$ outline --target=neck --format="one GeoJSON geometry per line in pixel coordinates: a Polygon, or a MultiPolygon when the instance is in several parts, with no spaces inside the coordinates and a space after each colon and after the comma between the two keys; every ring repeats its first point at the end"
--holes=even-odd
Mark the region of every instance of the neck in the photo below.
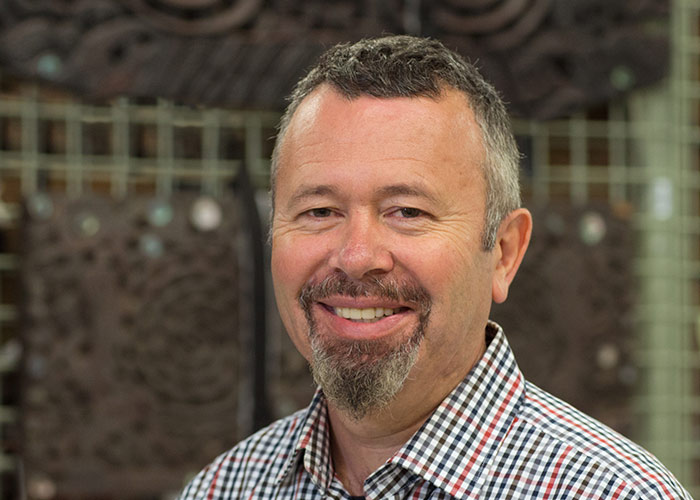
{"type": "Polygon", "coordinates": [[[410,419],[397,417],[397,413],[387,408],[378,413],[366,416],[360,420],[356,420],[336,410],[329,404],[329,416],[331,423],[331,443],[334,466],[337,477],[352,496],[360,496],[364,494],[364,482],[366,478],[385,463],[403,446],[428,418],[432,410],[423,415],[410,419]]]}
{"type": "Polygon", "coordinates": [[[331,426],[331,445],[333,461],[336,475],[349,493],[354,496],[363,496],[364,482],[368,477],[401,449],[429,417],[441,402],[462,379],[466,373],[454,380],[436,380],[421,374],[410,378],[391,404],[381,410],[368,414],[360,419],[356,419],[338,410],[329,402],[328,409],[331,426]],[[429,397],[416,398],[415,394],[430,395],[429,397]],[[430,381],[430,387],[422,387],[426,380],[430,381]]]}
{"type": "Polygon", "coordinates": [[[327,403],[331,430],[331,451],[336,475],[348,492],[354,496],[362,496],[364,492],[364,481],[375,471],[400,450],[403,446],[423,424],[448,394],[463,380],[467,373],[483,354],[486,346],[483,338],[468,358],[461,358],[457,364],[461,369],[449,370],[441,374],[423,372],[418,366],[414,367],[404,386],[389,405],[360,419],[356,419],[335,408],[331,402],[327,403]]]}

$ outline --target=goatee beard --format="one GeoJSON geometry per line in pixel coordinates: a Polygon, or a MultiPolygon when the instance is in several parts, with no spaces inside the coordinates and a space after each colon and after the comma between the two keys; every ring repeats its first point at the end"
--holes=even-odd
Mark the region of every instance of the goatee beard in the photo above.
{"type": "Polygon", "coordinates": [[[342,273],[333,273],[317,284],[307,284],[300,293],[299,301],[309,324],[309,335],[312,352],[311,370],[314,380],[322,389],[327,399],[337,408],[353,418],[358,420],[369,414],[378,412],[389,404],[402,388],[417,358],[421,342],[424,337],[431,306],[431,300],[426,290],[413,282],[374,277],[368,280],[359,281],[353,280],[342,273]],[[339,296],[383,298],[409,305],[418,315],[418,323],[409,339],[379,340],[347,340],[320,333],[312,312],[313,304],[331,295],[339,296]]]}

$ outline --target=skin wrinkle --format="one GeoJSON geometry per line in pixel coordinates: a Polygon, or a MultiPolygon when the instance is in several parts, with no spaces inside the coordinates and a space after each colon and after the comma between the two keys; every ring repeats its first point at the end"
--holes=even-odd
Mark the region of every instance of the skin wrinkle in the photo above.
{"type": "MultiPolygon", "coordinates": [[[[313,93],[305,98],[303,110],[297,109],[295,113],[295,119],[303,122],[298,127],[305,130],[312,129],[314,125],[314,114],[319,105],[318,96],[313,93]],[[300,115],[310,115],[312,118],[303,118],[299,118],[300,115]]],[[[466,123],[466,131],[463,135],[454,137],[454,141],[461,141],[472,142],[487,155],[490,153],[485,143],[478,116],[474,128],[471,123],[466,123]]],[[[477,173],[482,181],[488,186],[486,193],[490,203],[494,200],[501,202],[500,195],[494,194],[487,171],[486,159],[482,158],[478,163],[477,173]]],[[[455,91],[450,86],[441,84],[434,95],[422,96],[422,98],[431,99],[437,102],[455,91]]],[[[485,223],[480,237],[486,246],[486,240],[495,237],[494,228],[486,226],[491,223],[488,211],[484,216],[485,223]]],[[[282,164],[282,155],[279,153],[272,178],[272,209],[274,218],[275,204],[275,198],[276,174],[282,164]]],[[[298,149],[297,153],[303,153],[305,148],[314,148],[323,143],[323,138],[315,143],[294,146],[298,149]]],[[[284,133],[280,135],[276,150],[281,151],[286,141],[286,127],[284,133]]],[[[460,115],[453,123],[453,130],[457,130],[460,121],[468,120],[465,115],[460,115]]],[[[363,141],[343,141],[338,144],[351,145],[361,148],[363,141]]],[[[439,121],[432,116],[426,116],[423,120],[439,127],[439,121]]],[[[405,160],[420,162],[430,166],[434,161],[426,161],[407,156],[405,160]]],[[[467,107],[472,108],[466,95],[459,93],[459,97],[467,107]]],[[[405,158],[399,156],[383,159],[382,164],[393,160],[401,161],[405,158]]],[[[350,103],[361,96],[354,96],[340,95],[350,103]]],[[[464,168],[459,170],[457,175],[464,176],[470,169],[464,168]]],[[[379,104],[383,104],[386,99],[375,97],[379,104]]],[[[468,156],[465,158],[468,163],[474,160],[468,156]]],[[[298,164],[295,168],[303,168],[305,164],[298,164]]],[[[425,125],[422,130],[429,130],[429,126],[425,125]]],[[[483,249],[491,249],[490,244],[483,249]]],[[[319,87],[328,87],[326,83],[319,87]]],[[[411,144],[407,139],[404,143],[411,144]]],[[[306,162],[310,165],[316,162],[306,162]]],[[[402,143],[399,139],[396,143],[402,143]]],[[[321,162],[326,164],[331,162],[321,162]]]]}
{"type": "MultiPolygon", "coordinates": [[[[398,183],[391,185],[382,187],[376,190],[373,199],[378,200],[395,196],[410,196],[419,198],[422,197],[436,205],[440,204],[438,197],[432,193],[429,186],[416,183],[398,183]]],[[[292,210],[295,205],[309,198],[326,196],[331,197],[340,197],[341,193],[335,188],[329,185],[304,185],[302,184],[290,198],[287,208],[292,210]]]]}
{"type": "MultiPolygon", "coordinates": [[[[328,87],[321,87],[310,97],[314,102],[314,128],[291,121],[280,151],[272,243],[272,272],[279,311],[292,341],[312,366],[326,396],[332,429],[331,442],[337,473],[350,492],[362,493],[361,480],[383,463],[416,430],[435,407],[467,373],[485,350],[484,334],[493,287],[495,300],[500,300],[510,278],[510,265],[501,266],[502,250],[486,251],[482,244],[486,207],[486,184],[480,167],[484,154],[480,142],[464,130],[478,128],[458,91],[446,93],[439,100],[415,98],[379,100],[361,97],[348,102],[328,87]],[[431,299],[429,318],[412,309],[369,323],[356,323],[338,316],[331,307],[365,308],[388,300],[372,294],[352,299],[347,293],[300,301],[304,287],[319,283],[336,272],[348,280],[341,292],[378,278],[418,284],[431,299]],[[307,188],[314,191],[319,185],[332,187],[327,194],[291,204],[290,198],[307,188]],[[394,193],[406,190],[399,185],[428,186],[437,203],[431,203],[425,197],[394,193]],[[379,373],[389,384],[365,400],[379,373]],[[440,117],[441,126],[425,128],[424,116],[440,117]],[[396,212],[400,207],[422,210],[427,216],[396,212]],[[347,142],[362,143],[362,147],[347,147],[347,142]],[[387,111],[398,119],[386,120],[387,111]],[[348,479],[351,470],[358,481],[348,479]],[[406,161],[386,161],[404,157],[406,161]],[[323,381],[328,375],[336,381],[323,381]],[[341,362],[345,370],[334,367],[341,362]]],[[[308,114],[306,100],[297,111],[308,114]]],[[[500,242],[510,232],[506,228],[496,241],[500,242]]]]}
{"type": "MultiPolygon", "coordinates": [[[[417,237],[427,233],[442,234],[447,238],[453,241],[461,253],[461,244],[468,233],[469,224],[462,222],[470,215],[464,212],[455,212],[437,217],[435,216],[428,216],[425,220],[420,223],[420,227],[414,226],[402,228],[394,228],[395,231],[404,234],[410,234],[417,237]]],[[[280,220],[279,222],[284,227],[276,228],[280,235],[292,231],[299,231],[293,220],[280,220]]],[[[301,230],[310,233],[323,232],[333,230],[335,224],[327,221],[322,228],[306,229],[301,230]]]]}
{"type": "MultiPolygon", "coordinates": [[[[331,88],[348,104],[359,98],[382,100],[417,98],[439,102],[456,90],[462,101],[456,105],[468,108],[476,126],[463,131],[465,136],[480,141],[485,154],[479,166],[487,187],[487,200],[482,245],[485,250],[491,250],[495,244],[500,224],[510,212],[520,207],[518,176],[519,155],[505,107],[496,90],[483,79],[476,68],[434,40],[420,40],[404,36],[392,36],[374,40],[364,40],[354,44],[339,44],[325,53],[314,68],[297,83],[290,97],[290,103],[281,119],[271,164],[273,207],[277,173],[281,159],[280,151],[292,118],[304,114],[312,118],[318,116],[313,108],[319,106],[318,89],[331,88]],[[304,109],[301,102],[311,104],[304,109]]],[[[426,122],[418,125],[424,128],[426,122]]]]}
{"type": "MultiPolygon", "coordinates": [[[[417,183],[410,184],[406,183],[400,183],[382,187],[375,192],[371,199],[371,204],[375,206],[384,205],[391,205],[393,200],[402,206],[396,198],[410,198],[415,203],[423,204],[427,202],[427,206],[414,206],[426,213],[431,217],[436,217],[436,212],[441,212],[448,209],[431,190],[429,186],[417,183]]],[[[326,185],[301,185],[291,197],[286,207],[289,212],[303,212],[309,209],[314,205],[320,205],[326,208],[333,208],[334,203],[326,203],[332,200],[344,201],[345,196],[332,186],[326,185]]]]}
{"type": "MultiPolygon", "coordinates": [[[[393,123],[387,125],[387,130],[393,130],[391,144],[379,139],[372,133],[368,137],[377,147],[370,152],[365,148],[354,151],[336,147],[337,142],[319,141],[315,130],[304,126],[297,130],[295,116],[294,127],[290,129],[285,146],[293,146],[283,148],[280,175],[286,178],[290,168],[293,164],[294,178],[298,180],[291,189],[288,183],[280,183],[286,194],[277,200],[285,205],[292,204],[289,200],[310,181],[314,183],[322,182],[316,172],[338,172],[340,177],[332,177],[335,186],[343,186],[342,199],[321,199],[318,206],[333,208],[338,213],[306,227],[306,222],[297,222],[298,212],[278,213],[275,222],[275,230],[277,238],[305,234],[312,238],[316,233],[330,235],[318,241],[316,246],[328,244],[332,250],[331,239],[335,239],[331,234],[345,226],[354,228],[348,235],[349,251],[356,252],[352,238],[362,237],[381,238],[390,248],[406,236],[422,238],[423,254],[443,253],[443,243],[447,243],[456,250],[450,259],[463,262],[473,260],[467,247],[478,248],[479,236],[482,230],[484,209],[481,201],[465,205],[453,203],[452,198],[445,198],[442,192],[436,192],[433,196],[444,201],[436,207],[425,207],[419,204],[417,208],[427,210],[431,217],[422,217],[418,220],[395,224],[392,219],[382,216],[385,203],[392,200],[377,200],[377,190],[388,185],[383,181],[377,182],[376,177],[379,172],[372,172],[366,183],[375,184],[379,187],[367,190],[365,183],[346,182],[345,179],[362,179],[352,171],[343,167],[348,160],[366,168],[388,156],[415,159],[420,155],[421,162],[387,162],[386,169],[396,168],[400,178],[408,168],[411,173],[404,178],[433,187],[435,165],[450,165],[451,183],[471,183],[477,186],[484,186],[484,181],[476,164],[481,160],[476,157],[465,161],[463,156],[455,156],[454,151],[441,148],[430,149],[431,153],[427,156],[424,147],[417,147],[414,139],[408,140],[393,123]],[[365,221],[373,227],[374,235],[362,236],[363,231],[358,224],[365,225],[365,221]],[[310,149],[293,145],[313,143],[314,147],[310,149]],[[308,137],[310,141],[298,141],[292,138],[301,136],[308,137]],[[404,149],[412,154],[393,154],[404,149]],[[305,152],[300,158],[297,154],[300,150],[305,152]],[[465,169],[469,171],[469,176],[462,173],[465,169]],[[352,199],[353,206],[345,206],[352,199]],[[366,152],[359,157],[358,152],[366,152]],[[457,157],[459,165],[455,165],[457,157]]],[[[453,128],[461,123],[466,128],[466,119],[455,120],[451,119],[430,131],[442,130],[450,143],[463,145],[465,134],[456,133],[453,128]],[[455,137],[462,137],[462,141],[456,141],[455,137]]],[[[368,109],[356,116],[357,122],[366,123],[368,118],[393,107],[393,103],[371,99],[372,113],[368,109]]],[[[419,137],[425,134],[422,119],[432,113],[421,112],[421,116],[412,123],[420,125],[413,133],[419,137]]],[[[480,143],[476,143],[465,149],[473,156],[479,149],[480,143]]],[[[331,139],[335,136],[324,126],[320,135],[331,139]]],[[[307,209],[317,205],[292,206],[298,210],[307,209]]],[[[398,204],[412,206],[411,200],[400,200],[398,204]]],[[[315,111],[321,110],[315,95],[310,97],[315,100],[315,111]]],[[[459,197],[470,196],[470,190],[460,192],[459,197]]],[[[355,109],[362,99],[348,103],[355,109]]],[[[406,104],[411,105],[419,99],[407,99],[406,104]]],[[[366,128],[360,127],[361,134],[367,135],[366,128]]],[[[463,104],[463,97],[456,100],[463,104]]],[[[306,103],[299,110],[304,111],[306,103]]],[[[397,182],[405,182],[403,178],[397,182]]]]}

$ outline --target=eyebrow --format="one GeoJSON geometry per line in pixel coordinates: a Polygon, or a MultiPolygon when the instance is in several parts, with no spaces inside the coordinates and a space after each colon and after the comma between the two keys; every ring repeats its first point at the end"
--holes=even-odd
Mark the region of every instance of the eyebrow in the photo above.
{"type": "MultiPolygon", "coordinates": [[[[417,185],[404,183],[399,183],[382,187],[376,191],[377,198],[385,198],[395,196],[409,196],[425,198],[433,203],[439,203],[434,194],[423,188],[417,185]]],[[[287,206],[291,207],[309,198],[327,196],[334,196],[338,194],[339,190],[333,186],[329,185],[310,185],[304,186],[302,185],[294,194],[290,199],[287,206]]]]}
{"type": "Polygon", "coordinates": [[[429,191],[420,186],[413,184],[400,183],[383,187],[377,191],[381,198],[395,196],[411,196],[424,198],[434,203],[438,202],[437,198],[429,191]]]}
{"type": "Polygon", "coordinates": [[[332,195],[337,193],[336,189],[329,185],[316,185],[306,186],[302,185],[294,194],[290,199],[287,205],[289,208],[308,198],[332,195]]]}

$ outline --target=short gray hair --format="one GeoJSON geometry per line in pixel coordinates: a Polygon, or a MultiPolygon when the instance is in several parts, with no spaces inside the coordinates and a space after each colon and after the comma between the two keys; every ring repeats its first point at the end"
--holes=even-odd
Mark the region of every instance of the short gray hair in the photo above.
{"type": "Polygon", "coordinates": [[[499,226],[506,215],[521,206],[519,179],[519,155],[506,109],[497,91],[483,78],[475,67],[437,40],[400,35],[336,45],[325,52],[317,64],[295,87],[289,98],[289,104],[280,122],[271,165],[271,183],[274,209],[275,186],[281,144],[293,115],[303,100],[322,84],[328,84],[346,98],[352,99],[365,95],[382,98],[413,97],[439,98],[445,87],[456,89],[464,93],[480,127],[485,148],[483,171],[486,184],[486,214],[482,238],[482,248],[488,251],[494,247],[499,226]]]}

